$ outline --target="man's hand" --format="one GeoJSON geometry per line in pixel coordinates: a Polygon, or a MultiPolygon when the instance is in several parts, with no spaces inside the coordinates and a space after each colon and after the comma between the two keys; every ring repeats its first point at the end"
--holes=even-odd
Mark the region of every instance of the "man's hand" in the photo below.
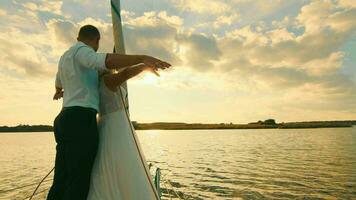
{"type": "Polygon", "coordinates": [[[154,70],[154,73],[156,73],[157,69],[165,69],[171,67],[171,64],[168,63],[160,60],[156,58],[149,56],[143,56],[142,62],[146,65],[150,67],[154,70]]]}
{"type": "Polygon", "coordinates": [[[63,97],[63,93],[64,93],[63,89],[61,88],[56,87],[56,91],[53,97],[53,100],[58,100],[63,97]]]}

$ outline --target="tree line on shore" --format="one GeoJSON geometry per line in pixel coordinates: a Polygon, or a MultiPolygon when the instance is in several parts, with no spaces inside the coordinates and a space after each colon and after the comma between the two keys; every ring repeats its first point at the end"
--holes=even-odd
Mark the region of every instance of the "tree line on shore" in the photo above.
{"type": "MultiPolygon", "coordinates": [[[[150,130],[154,129],[173,130],[180,130],[203,129],[273,129],[278,128],[282,129],[303,128],[322,128],[345,127],[349,127],[356,126],[356,120],[334,121],[319,121],[297,122],[276,123],[274,119],[268,119],[268,120],[249,123],[247,124],[220,123],[214,124],[192,123],[170,122],[139,123],[135,121],[131,121],[133,125],[136,130],[150,130]]],[[[16,126],[0,126],[0,132],[53,132],[53,126],[47,125],[23,125],[21,124],[16,126]]]]}

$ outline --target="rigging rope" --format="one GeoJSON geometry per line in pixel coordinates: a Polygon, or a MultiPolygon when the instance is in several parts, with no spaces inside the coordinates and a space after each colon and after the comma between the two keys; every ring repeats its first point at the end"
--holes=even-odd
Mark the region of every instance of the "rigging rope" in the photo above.
{"type": "Polygon", "coordinates": [[[47,174],[39,183],[35,189],[32,195],[30,196],[29,200],[32,200],[33,197],[42,183],[52,172],[53,170],[54,172],[55,167],[53,167],[47,174]]]}
{"type": "Polygon", "coordinates": [[[36,193],[36,194],[29,196],[26,197],[22,200],[25,200],[29,198],[32,198],[32,196],[35,196],[45,192],[49,190],[50,189],[45,189],[41,191],[36,193]]]}

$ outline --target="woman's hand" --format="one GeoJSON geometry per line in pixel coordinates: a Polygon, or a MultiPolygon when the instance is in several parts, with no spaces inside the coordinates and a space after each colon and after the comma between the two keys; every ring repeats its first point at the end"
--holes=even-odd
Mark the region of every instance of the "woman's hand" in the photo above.
{"type": "Polygon", "coordinates": [[[161,75],[157,72],[158,70],[158,69],[154,67],[146,65],[144,65],[143,68],[143,70],[147,70],[152,73],[159,77],[161,75]]]}
{"type": "Polygon", "coordinates": [[[63,97],[63,93],[64,93],[63,89],[61,88],[56,87],[56,91],[53,97],[53,100],[58,100],[63,97]]]}

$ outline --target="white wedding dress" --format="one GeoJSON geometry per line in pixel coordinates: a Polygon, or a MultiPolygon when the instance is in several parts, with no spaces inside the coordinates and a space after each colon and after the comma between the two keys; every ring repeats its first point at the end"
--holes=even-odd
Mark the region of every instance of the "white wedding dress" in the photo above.
{"type": "Polygon", "coordinates": [[[124,88],[120,86],[117,92],[113,92],[107,88],[102,79],[100,82],[100,109],[98,126],[99,130],[99,143],[97,155],[93,167],[89,192],[87,200],[155,200],[159,199],[150,172],[134,129],[126,113],[124,100],[121,96],[125,97],[126,93],[124,88]]]}

